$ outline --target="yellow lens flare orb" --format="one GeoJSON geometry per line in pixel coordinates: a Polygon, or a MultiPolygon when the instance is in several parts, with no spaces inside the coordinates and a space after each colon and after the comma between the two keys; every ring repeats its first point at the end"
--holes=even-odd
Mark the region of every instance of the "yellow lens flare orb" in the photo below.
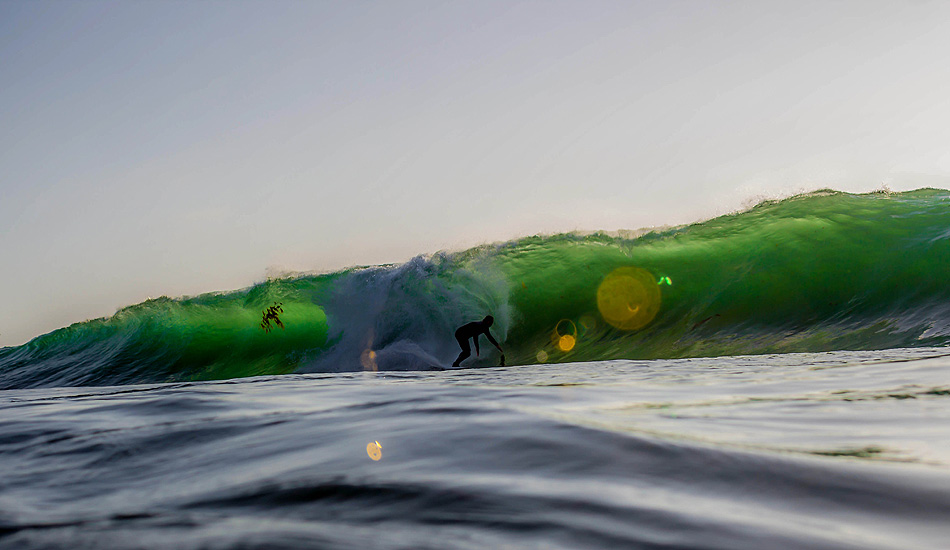
{"type": "Polygon", "coordinates": [[[381,458],[381,446],[378,441],[368,443],[366,449],[369,458],[375,461],[379,461],[381,458]]]}
{"type": "Polygon", "coordinates": [[[575,337],[570,335],[562,335],[558,340],[557,347],[563,352],[567,352],[573,349],[576,343],[575,337]]]}
{"type": "Polygon", "coordinates": [[[638,267],[622,267],[614,270],[604,278],[597,290],[597,303],[599,311],[606,322],[618,329],[629,331],[641,329],[651,322],[659,311],[661,303],[660,289],[654,276],[646,270],[638,267]]]}
{"type": "Polygon", "coordinates": [[[547,352],[543,350],[539,350],[536,355],[536,357],[539,363],[546,363],[549,357],[547,352]]]}
{"type": "Polygon", "coordinates": [[[556,325],[551,337],[552,343],[556,348],[562,352],[566,352],[571,350],[575,347],[577,340],[577,327],[575,323],[568,319],[561,319],[556,325]]]}

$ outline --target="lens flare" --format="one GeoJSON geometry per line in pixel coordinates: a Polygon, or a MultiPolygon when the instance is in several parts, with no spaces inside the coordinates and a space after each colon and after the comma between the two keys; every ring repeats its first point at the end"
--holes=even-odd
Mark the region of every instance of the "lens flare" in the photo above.
{"type": "Polygon", "coordinates": [[[571,335],[576,337],[577,333],[577,328],[574,322],[569,319],[561,319],[557,324],[555,328],[555,332],[557,336],[565,335],[571,335]]]}
{"type": "Polygon", "coordinates": [[[585,314],[579,319],[579,323],[583,333],[589,332],[593,330],[597,327],[598,322],[595,316],[590,314],[585,314]]]}
{"type": "Polygon", "coordinates": [[[369,458],[375,461],[379,461],[381,458],[381,446],[378,441],[368,443],[366,449],[369,458]]]}
{"type": "Polygon", "coordinates": [[[575,337],[570,335],[562,335],[558,340],[557,347],[563,352],[569,351],[575,347],[576,341],[575,337]]]}
{"type": "Polygon", "coordinates": [[[547,352],[543,350],[539,350],[536,355],[536,357],[539,363],[545,363],[548,359],[548,354],[547,352]]]}
{"type": "Polygon", "coordinates": [[[569,351],[575,347],[577,340],[577,327],[575,323],[568,319],[563,319],[557,323],[552,334],[552,344],[558,349],[563,352],[569,351]]]}
{"type": "Polygon", "coordinates": [[[604,278],[597,290],[597,303],[599,311],[606,322],[621,330],[636,330],[642,328],[651,322],[659,311],[661,302],[660,290],[653,275],[644,269],[635,267],[622,267],[614,270],[604,278]]]}

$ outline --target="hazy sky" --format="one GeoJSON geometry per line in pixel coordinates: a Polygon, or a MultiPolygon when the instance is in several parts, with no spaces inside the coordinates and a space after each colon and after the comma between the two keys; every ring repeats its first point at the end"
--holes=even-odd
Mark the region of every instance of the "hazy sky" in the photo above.
{"type": "Polygon", "coordinates": [[[690,222],[736,209],[749,199],[823,187],[865,192],[886,183],[894,190],[950,184],[950,2],[787,2],[397,1],[375,2],[57,2],[0,0],[0,345],[12,345],[72,322],[112,314],[116,308],[164,294],[173,296],[244,287],[282,270],[333,270],[351,265],[403,261],[415,255],[531,234],[580,229],[615,229],[690,222]]]}

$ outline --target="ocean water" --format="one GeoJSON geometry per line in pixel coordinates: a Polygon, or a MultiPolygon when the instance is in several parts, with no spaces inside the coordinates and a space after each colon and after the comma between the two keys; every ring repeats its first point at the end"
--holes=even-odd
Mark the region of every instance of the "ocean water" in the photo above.
{"type": "Polygon", "coordinates": [[[950,526],[950,361],[946,347],[868,352],[837,352],[644,361],[618,360],[435,372],[376,372],[297,374],[216,381],[103,387],[7,390],[0,401],[0,548],[364,548],[409,549],[486,548],[947,549],[950,526]]]}
{"type": "Polygon", "coordinates": [[[81,322],[0,352],[0,548],[950,548],[950,190],[855,195],[827,190],[760,204],[746,211],[686,226],[645,231],[528,237],[457,252],[421,256],[402,264],[269,279],[245,289],[179,298],[162,297],[121,309],[112,317],[81,322]],[[510,367],[494,368],[500,357],[483,339],[482,353],[459,370],[445,370],[459,351],[452,335],[457,326],[490,314],[510,367]],[[281,325],[261,326],[264,311],[279,304],[281,325]]]}

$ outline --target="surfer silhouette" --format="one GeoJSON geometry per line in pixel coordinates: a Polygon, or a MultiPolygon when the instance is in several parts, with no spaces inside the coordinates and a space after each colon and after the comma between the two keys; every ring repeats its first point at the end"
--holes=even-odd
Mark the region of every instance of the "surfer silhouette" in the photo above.
{"type": "Polygon", "coordinates": [[[484,334],[488,339],[501,353],[500,366],[505,366],[505,359],[503,350],[491,335],[489,329],[492,325],[494,320],[492,316],[488,315],[481,321],[477,321],[466,324],[456,330],[455,336],[462,350],[458,357],[452,365],[453,369],[459,367],[460,363],[471,355],[471,348],[468,341],[471,338],[474,342],[476,355],[479,355],[479,344],[478,339],[480,335],[484,334]]]}
{"type": "Polygon", "coordinates": [[[284,325],[279,318],[278,315],[283,312],[282,307],[282,303],[276,303],[274,305],[269,307],[262,312],[262,317],[261,328],[264,329],[265,333],[270,332],[271,328],[270,322],[272,319],[279,328],[284,329],[284,325]]]}

